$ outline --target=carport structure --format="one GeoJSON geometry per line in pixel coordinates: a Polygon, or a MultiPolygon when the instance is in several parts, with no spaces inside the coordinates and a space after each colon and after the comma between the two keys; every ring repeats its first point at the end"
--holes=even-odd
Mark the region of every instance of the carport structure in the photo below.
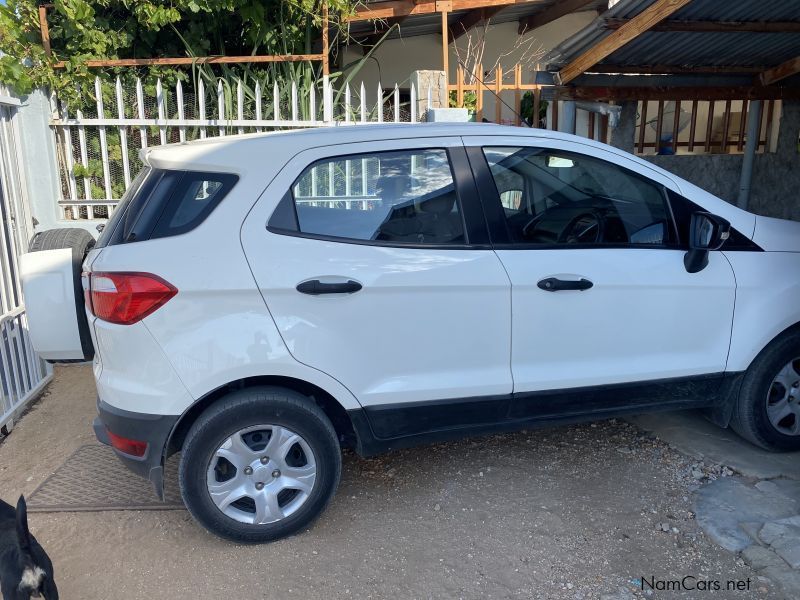
{"type": "MultiPolygon", "coordinates": [[[[679,159],[701,165],[694,174],[700,184],[711,188],[701,174],[716,175],[715,168],[740,163],[738,193],[714,191],[746,208],[749,204],[752,177],[757,159],[763,163],[785,161],[778,171],[785,184],[777,186],[793,197],[798,185],[797,152],[800,88],[800,0],[619,0],[581,31],[553,49],[544,59],[545,72],[538,74],[537,82],[555,85],[555,95],[564,100],[564,129],[574,128],[575,102],[605,102],[627,106],[612,141],[621,147],[644,155],[651,146],[657,155],[707,153],[718,144],[721,153],[734,155],[714,165],[704,157],[652,156],[652,160],[692,180],[692,170],[680,166],[679,159]],[[770,148],[768,137],[780,116],[780,132],[770,148]],[[722,109],[719,134],[712,135],[716,109],[722,109]],[[710,108],[710,114],[702,124],[699,113],[710,108]],[[653,143],[646,143],[646,134],[654,135],[653,143]],[[738,107],[738,120],[731,109],[738,107]]],[[[788,214],[785,209],[774,216],[800,216],[796,211],[788,214]]]]}

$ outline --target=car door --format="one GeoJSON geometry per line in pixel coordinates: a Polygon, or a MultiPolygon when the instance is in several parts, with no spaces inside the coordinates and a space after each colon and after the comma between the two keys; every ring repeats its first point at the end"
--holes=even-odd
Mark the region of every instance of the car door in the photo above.
{"type": "Polygon", "coordinates": [[[242,227],[242,245],[268,308],[295,359],[329,374],[350,389],[366,409],[377,437],[391,437],[449,426],[502,419],[506,416],[512,385],[510,366],[510,282],[498,257],[490,247],[484,218],[460,138],[426,138],[411,140],[392,140],[317,148],[294,156],[269,186],[242,227]]]}
{"type": "Polygon", "coordinates": [[[688,273],[684,266],[685,241],[679,238],[666,192],[675,183],[621,155],[575,142],[512,137],[500,138],[477,137],[464,139],[487,210],[497,252],[512,281],[512,370],[516,397],[512,416],[600,410],[672,400],[689,400],[694,388],[683,383],[716,377],[725,371],[735,298],[735,282],[732,268],[721,252],[711,252],[708,267],[697,273],[688,273]],[[550,404],[533,392],[578,389],[584,393],[570,398],[556,394],[550,404]]]}

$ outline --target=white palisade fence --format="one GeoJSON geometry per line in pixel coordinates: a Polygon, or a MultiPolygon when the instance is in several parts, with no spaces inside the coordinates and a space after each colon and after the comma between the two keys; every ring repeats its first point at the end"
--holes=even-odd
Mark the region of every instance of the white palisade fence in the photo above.
{"type": "Polygon", "coordinates": [[[0,84],[0,428],[4,433],[11,429],[14,420],[28,402],[34,399],[52,377],[52,367],[35,354],[28,333],[28,326],[19,275],[18,256],[25,251],[32,232],[31,219],[27,201],[26,185],[20,149],[21,129],[18,120],[19,99],[9,96],[0,84]]]}
{"type": "MultiPolygon", "coordinates": [[[[78,110],[73,114],[63,103],[51,122],[56,134],[64,201],[60,201],[61,218],[68,220],[86,220],[107,219],[142,166],[139,153],[150,146],[220,136],[284,129],[389,122],[418,122],[418,93],[414,86],[402,91],[398,85],[388,91],[381,87],[369,94],[362,83],[355,91],[348,85],[342,90],[336,90],[326,77],[309,91],[302,92],[294,81],[286,90],[277,83],[258,83],[252,88],[239,81],[233,86],[220,80],[212,91],[199,79],[196,91],[186,91],[180,81],[169,90],[159,79],[153,93],[147,94],[140,79],[126,88],[118,78],[115,82],[95,80],[96,105],[91,114],[78,110]]],[[[427,99],[430,106],[431,91],[427,90],[427,99]]]]}

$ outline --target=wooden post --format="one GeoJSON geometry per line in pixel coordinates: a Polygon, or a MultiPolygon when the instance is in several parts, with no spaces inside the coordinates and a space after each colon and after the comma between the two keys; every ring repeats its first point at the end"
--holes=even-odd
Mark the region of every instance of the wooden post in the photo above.
{"type": "Polygon", "coordinates": [[[322,44],[323,66],[323,75],[325,76],[329,75],[329,12],[327,0],[324,0],[322,10],[323,10],[322,19],[322,44]]]}
{"type": "Polygon", "coordinates": [[[49,56],[52,54],[50,40],[49,29],[47,21],[47,6],[43,5],[39,5],[39,19],[42,42],[46,55],[49,56]]]}
{"type": "Polygon", "coordinates": [[[673,117],[673,127],[672,148],[673,154],[678,154],[679,139],[678,141],[679,132],[681,105],[681,101],[675,101],[673,117]]]}
{"type": "Polygon", "coordinates": [[[460,64],[457,68],[457,77],[456,84],[457,88],[456,93],[456,104],[458,108],[464,108],[464,69],[460,64]]]}
{"type": "Polygon", "coordinates": [[[698,104],[698,100],[694,100],[692,106],[691,123],[690,128],[688,150],[691,153],[694,149],[696,132],[697,120],[698,104]]]}
{"type": "Polygon", "coordinates": [[[715,103],[713,100],[709,102],[707,117],[706,132],[706,137],[705,142],[704,149],[707,154],[711,152],[712,137],[713,127],[713,121],[715,110],[715,103]]]}
{"type": "Polygon", "coordinates": [[[443,71],[445,72],[445,88],[446,90],[449,83],[449,46],[448,17],[448,10],[444,8],[441,12],[442,44],[443,71]]]}
{"type": "Polygon", "coordinates": [[[645,138],[647,121],[648,101],[643,99],[642,104],[640,122],[639,136],[638,145],[638,153],[643,155],[645,146],[645,138]]]}
{"type": "Polygon", "coordinates": [[[730,125],[731,111],[732,100],[727,100],[725,105],[725,109],[723,123],[723,131],[721,147],[721,153],[725,154],[729,153],[728,144],[729,129],[730,125]]]}
{"type": "Polygon", "coordinates": [[[521,97],[522,75],[522,65],[518,63],[515,67],[514,75],[515,79],[515,114],[516,112],[515,121],[517,126],[521,126],[521,118],[520,114],[521,110],[521,97]]]}
{"type": "Polygon", "coordinates": [[[477,74],[473,74],[476,98],[476,122],[482,122],[483,116],[483,92],[484,92],[482,84],[483,80],[483,71],[482,64],[478,64],[476,67],[477,74]]]}
{"type": "Polygon", "coordinates": [[[772,123],[774,114],[775,100],[770,100],[768,104],[767,114],[766,119],[764,147],[765,152],[769,151],[769,145],[771,141],[772,133],[772,123]]]}
{"type": "MultiPolygon", "coordinates": [[[[748,114],[748,100],[742,100],[742,107],[740,113],[740,119],[738,136],[737,145],[737,151],[744,151],[745,131],[748,114]]],[[[760,110],[760,103],[759,108],[760,110]]]]}
{"type": "Polygon", "coordinates": [[[657,110],[656,133],[656,137],[655,144],[656,154],[660,154],[661,146],[661,141],[663,126],[664,101],[658,101],[657,110]]]}
{"type": "Polygon", "coordinates": [[[496,68],[495,77],[496,78],[495,85],[495,121],[497,124],[501,124],[502,110],[502,105],[500,100],[502,89],[502,83],[503,73],[502,66],[498,64],[496,68]]]}

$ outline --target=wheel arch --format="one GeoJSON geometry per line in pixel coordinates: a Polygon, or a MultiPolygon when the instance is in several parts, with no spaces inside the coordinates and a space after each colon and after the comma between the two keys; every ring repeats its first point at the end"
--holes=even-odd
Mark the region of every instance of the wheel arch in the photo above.
{"type": "Polygon", "coordinates": [[[300,393],[321,408],[330,420],[343,447],[352,448],[357,447],[358,439],[355,426],[344,406],[331,394],[317,385],[301,379],[284,376],[269,375],[248,377],[232,381],[211,391],[200,398],[184,411],[172,429],[165,448],[165,457],[180,451],[190,429],[199,416],[211,406],[222,401],[232,391],[262,386],[271,386],[284,388],[300,393]]]}
{"type": "Polygon", "coordinates": [[[760,356],[765,352],[774,344],[778,343],[785,337],[792,335],[800,334],[800,320],[790,325],[775,335],[760,348],[755,352],[745,368],[740,370],[736,369],[739,375],[736,379],[732,381],[731,386],[723,395],[724,401],[706,410],[706,413],[709,419],[720,427],[728,427],[731,421],[735,405],[738,403],[740,394],[742,380],[747,370],[756,360],[760,356]]]}

